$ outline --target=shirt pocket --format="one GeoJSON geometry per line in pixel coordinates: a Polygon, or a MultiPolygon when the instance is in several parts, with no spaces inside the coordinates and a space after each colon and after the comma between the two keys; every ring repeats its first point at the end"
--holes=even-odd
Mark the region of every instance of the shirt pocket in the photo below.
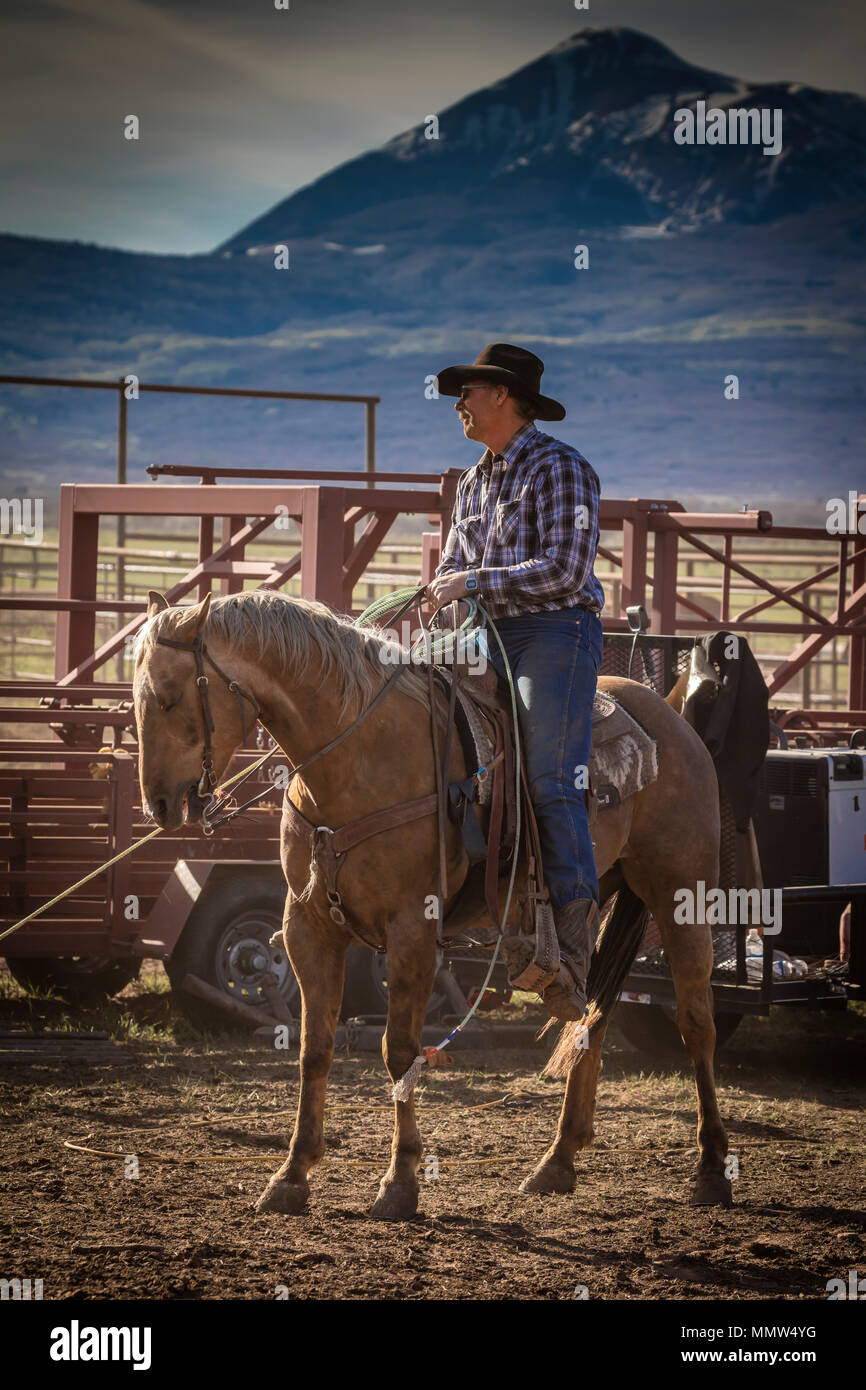
{"type": "Polygon", "coordinates": [[[482,514],[464,517],[454,523],[459,537],[464,560],[471,567],[479,567],[483,556],[485,540],[485,518],[482,514]]]}
{"type": "Polygon", "coordinates": [[[497,502],[495,510],[495,532],[498,545],[504,548],[514,549],[518,540],[523,504],[523,499],[519,497],[511,500],[497,502]]]}

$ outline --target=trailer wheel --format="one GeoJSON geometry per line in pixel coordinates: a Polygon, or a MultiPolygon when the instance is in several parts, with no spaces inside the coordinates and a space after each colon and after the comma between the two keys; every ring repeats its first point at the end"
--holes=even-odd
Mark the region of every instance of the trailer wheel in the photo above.
{"type": "Polygon", "coordinates": [[[7,965],[12,976],[21,987],[29,992],[52,989],[68,998],[70,1002],[86,1006],[96,1005],[117,994],[139,974],[141,963],[138,958],[99,956],[72,956],[68,957],[7,957],[7,965]]]}
{"type": "MultiPolygon", "coordinates": [[[[621,1002],[614,1016],[621,1030],[629,1042],[640,1051],[656,1057],[668,1057],[683,1049],[683,1043],[676,1021],[676,1009],[672,1006],[638,1004],[621,1002]]],[[[733,1012],[720,1012],[715,1018],[717,1049],[725,1045],[734,1033],[742,1018],[741,1014],[733,1012]]]]}
{"type": "Polygon", "coordinates": [[[186,974],[192,974],[225,993],[227,997],[268,1011],[263,987],[269,975],[275,976],[277,987],[293,1015],[300,1012],[298,983],[282,945],[271,946],[270,937],[281,928],[286,894],[285,882],[258,875],[241,874],[218,880],[196,906],[166,967],[174,994],[185,1016],[199,1028],[227,1030],[234,1026],[230,1017],[218,1008],[185,992],[181,986],[186,974]]]}

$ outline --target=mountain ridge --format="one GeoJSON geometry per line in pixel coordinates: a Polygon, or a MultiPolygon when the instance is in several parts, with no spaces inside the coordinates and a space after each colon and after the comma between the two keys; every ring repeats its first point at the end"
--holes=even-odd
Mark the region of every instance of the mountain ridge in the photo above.
{"type": "MultiPolygon", "coordinates": [[[[792,84],[750,84],[696,67],[636,30],[588,30],[443,111],[442,141],[424,141],[421,125],[335,170],[263,213],[273,236],[241,229],[237,248],[185,257],[138,253],[86,243],[0,235],[0,362],[5,373],[106,379],[134,373],[141,381],[382,395],[378,456],[382,469],[432,471],[473,460],[447,401],[430,401],[424,386],[449,361],[472,360],[486,341],[522,342],[546,359],[545,385],[569,410],[560,435],[580,448],[602,475],[606,496],[774,495],[846,495],[866,438],[858,356],[865,339],[861,253],[866,233],[866,101],[792,84]],[[760,95],[787,110],[782,154],[770,159],[758,148],[675,146],[672,137],[675,103],[698,100],[701,92],[724,102],[760,95]],[[272,247],[285,239],[291,247],[291,269],[277,272],[272,247]],[[740,399],[725,399],[722,384],[731,372],[740,379],[740,399]],[[590,246],[589,270],[575,269],[574,246],[590,246]]],[[[129,476],[150,462],[314,467],[345,466],[363,457],[363,422],[358,407],[246,403],[148,395],[130,407],[129,476]]],[[[5,387],[0,394],[6,488],[112,478],[114,403],[110,393],[5,387]]]]}
{"type": "Polygon", "coordinates": [[[458,244],[472,229],[466,206],[492,206],[493,215],[482,219],[485,231],[517,207],[540,199],[542,216],[562,224],[607,225],[660,223],[686,231],[710,221],[769,221],[827,203],[866,194],[866,99],[843,93],[826,93],[799,83],[752,83],[691,64],[660,42],[636,30],[587,28],[496,82],[455,102],[439,115],[439,139],[426,138],[427,120],[340,166],[282,200],[216,249],[231,256],[291,238],[362,238],[374,243],[390,234],[431,226],[458,244]],[[787,108],[783,150],[773,159],[757,147],[682,147],[673,142],[673,111],[700,100],[787,108]]]}

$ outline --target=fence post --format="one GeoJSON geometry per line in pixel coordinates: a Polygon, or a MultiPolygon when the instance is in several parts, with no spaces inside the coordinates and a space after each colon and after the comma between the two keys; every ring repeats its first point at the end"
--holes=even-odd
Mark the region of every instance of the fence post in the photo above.
{"type": "Polygon", "coordinates": [[[343,560],[343,534],[345,522],[344,488],[311,486],[303,488],[301,531],[301,565],[300,570],[301,596],[310,599],[317,599],[340,612],[348,611],[352,595],[346,596],[345,591],[343,560]]]}
{"type": "MultiPolygon", "coordinates": [[[[202,515],[199,517],[198,534],[198,564],[203,564],[213,554],[214,530],[214,517],[202,515]]],[[[202,601],[211,589],[211,580],[207,575],[203,575],[198,582],[197,591],[198,602],[202,601]]],[[[201,486],[215,486],[215,481],[213,473],[202,473],[201,486]]]]}
{"type": "MultiPolygon", "coordinates": [[[[61,484],[60,499],[57,598],[97,600],[97,577],[99,516],[94,513],[78,514],[75,509],[75,484],[61,484]]],[[[95,609],[80,612],[58,612],[56,622],[55,679],[59,680],[88,658],[95,649],[95,609]]]]}
{"type": "MultiPolygon", "coordinates": [[[[462,470],[455,468],[450,468],[440,475],[439,492],[441,503],[439,514],[440,555],[444,550],[450,528],[452,515],[456,499],[458,485],[462,470]]],[[[431,515],[431,520],[437,519],[431,515]]]]}
{"type": "Polygon", "coordinates": [[[367,400],[365,404],[365,469],[368,474],[375,474],[376,464],[376,400],[367,400]]]}
{"type": "Polygon", "coordinates": [[[422,532],[421,585],[428,585],[434,577],[435,571],[441,557],[441,546],[439,532],[422,532]]]}
{"type": "MultiPolygon", "coordinates": [[[[222,540],[224,544],[230,540],[232,535],[241,530],[246,525],[246,518],[241,516],[232,516],[222,518],[222,540]]],[[[223,595],[239,593],[244,589],[244,579],[242,574],[224,576],[220,581],[220,593],[223,595]]],[[[243,546],[234,554],[233,559],[240,561],[245,560],[245,546],[243,546]]]]}
{"type": "Polygon", "coordinates": [[[661,529],[655,535],[653,565],[653,589],[651,623],[651,631],[658,634],[673,635],[676,630],[676,598],[679,537],[675,529],[661,529]]]}
{"type": "MultiPolygon", "coordinates": [[[[118,484],[127,484],[127,449],[128,427],[127,411],[128,405],[125,389],[125,380],[122,375],[119,379],[118,402],[117,480],[118,484]]],[[[116,520],[116,544],[119,552],[116,561],[116,598],[122,601],[125,597],[125,559],[123,553],[126,543],[126,517],[121,513],[116,520]]],[[[119,681],[123,681],[125,674],[124,653],[121,649],[116,658],[116,674],[119,681]]]]}
{"type": "Polygon", "coordinates": [[[647,569],[647,511],[637,503],[632,515],[624,518],[622,528],[622,561],[621,614],[629,606],[646,605],[647,569]]]}

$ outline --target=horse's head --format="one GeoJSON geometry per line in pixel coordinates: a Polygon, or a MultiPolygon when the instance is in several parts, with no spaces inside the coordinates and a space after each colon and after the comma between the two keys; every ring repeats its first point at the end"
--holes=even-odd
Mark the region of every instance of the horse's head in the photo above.
{"type": "Polygon", "coordinates": [[[207,803],[208,784],[204,762],[207,745],[206,709],[211,713],[210,754],[214,781],[220,778],[244,736],[237,700],[205,656],[206,699],[197,683],[196,640],[203,641],[210,604],[209,593],[200,603],[184,610],[172,610],[164,597],[151,590],[147,625],[138,642],[133,690],[139,747],[139,772],[143,806],[162,829],[175,830],[183,824],[198,822],[207,803]]]}

